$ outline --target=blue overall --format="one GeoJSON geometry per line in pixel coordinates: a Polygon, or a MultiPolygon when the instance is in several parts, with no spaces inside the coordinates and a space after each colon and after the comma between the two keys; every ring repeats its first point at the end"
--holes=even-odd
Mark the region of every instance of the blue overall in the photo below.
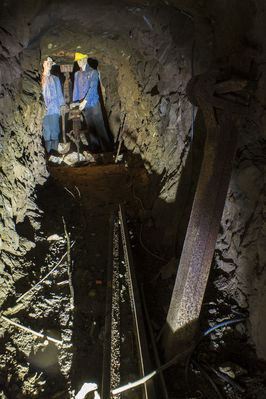
{"type": "Polygon", "coordinates": [[[46,107],[46,114],[43,120],[43,134],[45,142],[46,149],[48,153],[53,149],[57,150],[58,139],[60,132],[59,120],[60,116],[60,107],[66,104],[65,103],[59,78],[53,75],[49,75],[44,77],[44,81],[42,93],[46,107]]]}
{"type": "Polygon", "coordinates": [[[87,65],[85,71],[81,70],[75,73],[74,82],[73,101],[81,101],[85,99],[87,102],[84,111],[86,121],[89,131],[91,144],[93,148],[98,147],[100,142],[101,150],[107,150],[110,146],[110,140],[105,127],[98,93],[98,72],[87,65]],[[93,134],[93,130],[97,132],[97,137],[93,134]]]}

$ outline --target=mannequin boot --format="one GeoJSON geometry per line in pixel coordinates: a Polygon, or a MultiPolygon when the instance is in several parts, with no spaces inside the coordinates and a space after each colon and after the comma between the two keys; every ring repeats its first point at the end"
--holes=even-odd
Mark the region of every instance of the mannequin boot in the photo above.
{"type": "Polygon", "coordinates": [[[51,146],[52,150],[56,151],[57,153],[58,149],[58,140],[52,140],[51,142],[51,146]]]}
{"type": "Polygon", "coordinates": [[[48,140],[50,141],[45,141],[45,147],[48,154],[49,154],[52,148],[52,141],[48,140]]]}

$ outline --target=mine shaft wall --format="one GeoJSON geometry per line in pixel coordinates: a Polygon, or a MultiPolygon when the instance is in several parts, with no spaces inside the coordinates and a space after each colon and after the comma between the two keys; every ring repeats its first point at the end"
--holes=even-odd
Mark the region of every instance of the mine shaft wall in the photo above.
{"type": "MultiPolygon", "coordinates": [[[[185,87],[191,76],[191,54],[193,38],[193,25],[189,19],[173,9],[160,15],[155,9],[141,11],[132,9],[126,10],[126,15],[140,21],[141,32],[134,24],[125,38],[123,33],[119,39],[116,34],[98,33],[85,33],[84,22],[82,12],[74,14],[73,18],[81,27],[78,34],[70,30],[73,22],[66,26],[66,20],[71,14],[68,10],[53,10],[52,6],[40,10],[37,16],[28,15],[24,9],[4,10],[1,35],[3,55],[1,72],[2,82],[1,122],[2,130],[2,145],[1,158],[3,187],[2,198],[2,209],[3,231],[1,244],[2,256],[7,252],[16,255],[22,255],[34,245],[16,234],[16,223],[20,223],[28,216],[32,224],[37,227],[38,211],[31,196],[37,184],[42,184],[48,176],[44,158],[44,152],[41,142],[41,122],[44,112],[44,107],[40,95],[40,87],[41,61],[47,56],[60,52],[60,45],[66,51],[75,49],[78,45],[97,59],[104,100],[111,131],[116,140],[122,121],[124,129],[124,143],[127,149],[136,154],[140,154],[149,173],[164,178],[163,199],[170,201],[174,199],[177,185],[189,146],[188,136],[191,124],[191,105],[185,95],[185,87]],[[177,18],[183,35],[176,46],[175,18],[177,18]],[[175,14],[171,21],[170,29],[166,24],[174,10],[175,14]],[[182,158],[177,170],[176,159],[180,159],[182,153],[182,158]],[[168,176],[176,175],[174,181],[168,176]],[[49,21],[46,17],[51,12],[49,21]],[[62,26],[58,19],[59,14],[62,26]]],[[[123,14],[120,18],[125,19],[123,14]]]]}
{"type": "Polygon", "coordinates": [[[20,262],[19,258],[36,245],[24,237],[20,237],[16,229],[17,224],[22,222],[27,218],[34,228],[39,228],[40,211],[35,203],[34,190],[37,184],[43,184],[48,176],[41,139],[41,120],[44,109],[40,102],[39,65],[39,51],[23,49],[21,42],[24,37],[19,35],[19,31],[14,31],[12,35],[9,31],[3,31],[1,35],[2,46],[5,54],[1,61],[1,83],[0,87],[1,93],[0,107],[1,123],[1,149],[0,158],[1,168],[0,223],[1,236],[0,241],[1,299],[1,303],[5,300],[15,281],[20,277],[16,275],[16,265],[20,262]]]}
{"type": "Polygon", "coordinates": [[[257,72],[250,103],[245,119],[240,128],[240,139],[233,173],[222,220],[212,268],[217,274],[213,281],[222,298],[229,297],[241,308],[250,308],[251,335],[259,356],[266,358],[266,351],[264,339],[266,324],[264,310],[266,276],[265,269],[265,142],[266,120],[265,115],[266,99],[265,95],[266,77],[264,40],[265,32],[263,20],[265,13],[262,1],[248,1],[244,8],[239,1],[230,2],[210,1],[205,2],[173,1],[168,2],[176,11],[153,7],[142,6],[142,2],[137,2],[138,7],[132,6],[131,2],[118,2],[116,25],[109,16],[110,8],[100,12],[93,1],[90,15],[72,8],[70,3],[56,9],[51,2],[29,2],[23,6],[12,2],[17,6],[10,9],[3,7],[1,14],[1,43],[0,108],[1,150],[0,239],[1,303],[6,299],[20,277],[16,272],[16,265],[34,243],[18,235],[16,225],[28,218],[34,228],[38,228],[38,220],[42,213],[35,205],[34,190],[37,184],[43,184],[48,177],[42,142],[41,122],[45,109],[40,98],[41,57],[54,54],[57,35],[68,30],[71,34],[64,36],[63,46],[72,49],[78,42],[98,60],[102,88],[111,131],[116,138],[124,116],[125,145],[129,151],[141,156],[150,174],[157,176],[160,183],[157,198],[152,207],[152,214],[162,242],[166,243],[168,236],[165,227],[172,223],[172,235],[180,211],[163,205],[175,203],[180,181],[191,145],[191,117],[192,107],[186,96],[186,86],[193,73],[192,60],[195,75],[217,66],[232,67],[232,74],[238,74],[237,61],[243,65],[243,54],[256,64],[257,72]],[[74,38],[73,23],[77,23],[80,33],[74,38]],[[172,23],[168,27],[169,12],[173,15],[172,23]]]}

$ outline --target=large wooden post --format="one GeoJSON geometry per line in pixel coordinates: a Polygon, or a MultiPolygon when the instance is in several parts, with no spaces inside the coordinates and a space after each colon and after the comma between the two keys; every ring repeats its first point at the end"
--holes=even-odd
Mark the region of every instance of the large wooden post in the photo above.
{"type": "Polygon", "coordinates": [[[230,103],[224,99],[217,97],[217,93],[240,90],[245,86],[246,82],[242,81],[229,81],[217,84],[217,75],[214,73],[199,77],[192,88],[192,93],[203,113],[207,132],[201,169],[188,226],[167,318],[166,328],[164,336],[164,345],[167,358],[171,357],[177,346],[190,344],[194,336],[200,312],[211,265],[223,210],[232,170],[238,135],[237,123],[244,107],[234,103],[230,103]]]}

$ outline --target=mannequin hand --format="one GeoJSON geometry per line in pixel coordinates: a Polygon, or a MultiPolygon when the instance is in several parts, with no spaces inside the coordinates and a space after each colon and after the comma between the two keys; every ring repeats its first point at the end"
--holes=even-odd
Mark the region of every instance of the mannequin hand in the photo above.
{"type": "MultiPolygon", "coordinates": [[[[93,383],[84,383],[82,387],[78,393],[75,397],[75,399],[84,399],[88,392],[94,391],[98,388],[97,384],[93,383]]],[[[97,396],[96,397],[97,399],[97,396]]]]}
{"type": "Polygon", "coordinates": [[[79,110],[82,111],[85,107],[87,102],[84,98],[83,102],[82,100],[79,106],[79,110]]]}
{"type": "Polygon", "coordinates": [[[75,102],[70,104],[70,109],[72,109],[78,106],[79,106],[79,102],[75,102]]]}
{"type": "Polygon", "coordinates": [[[69,107],[66,103],[65,105],[61,106],[61,110],[64,112],[68,112],[69,111],[69,107]]]}

